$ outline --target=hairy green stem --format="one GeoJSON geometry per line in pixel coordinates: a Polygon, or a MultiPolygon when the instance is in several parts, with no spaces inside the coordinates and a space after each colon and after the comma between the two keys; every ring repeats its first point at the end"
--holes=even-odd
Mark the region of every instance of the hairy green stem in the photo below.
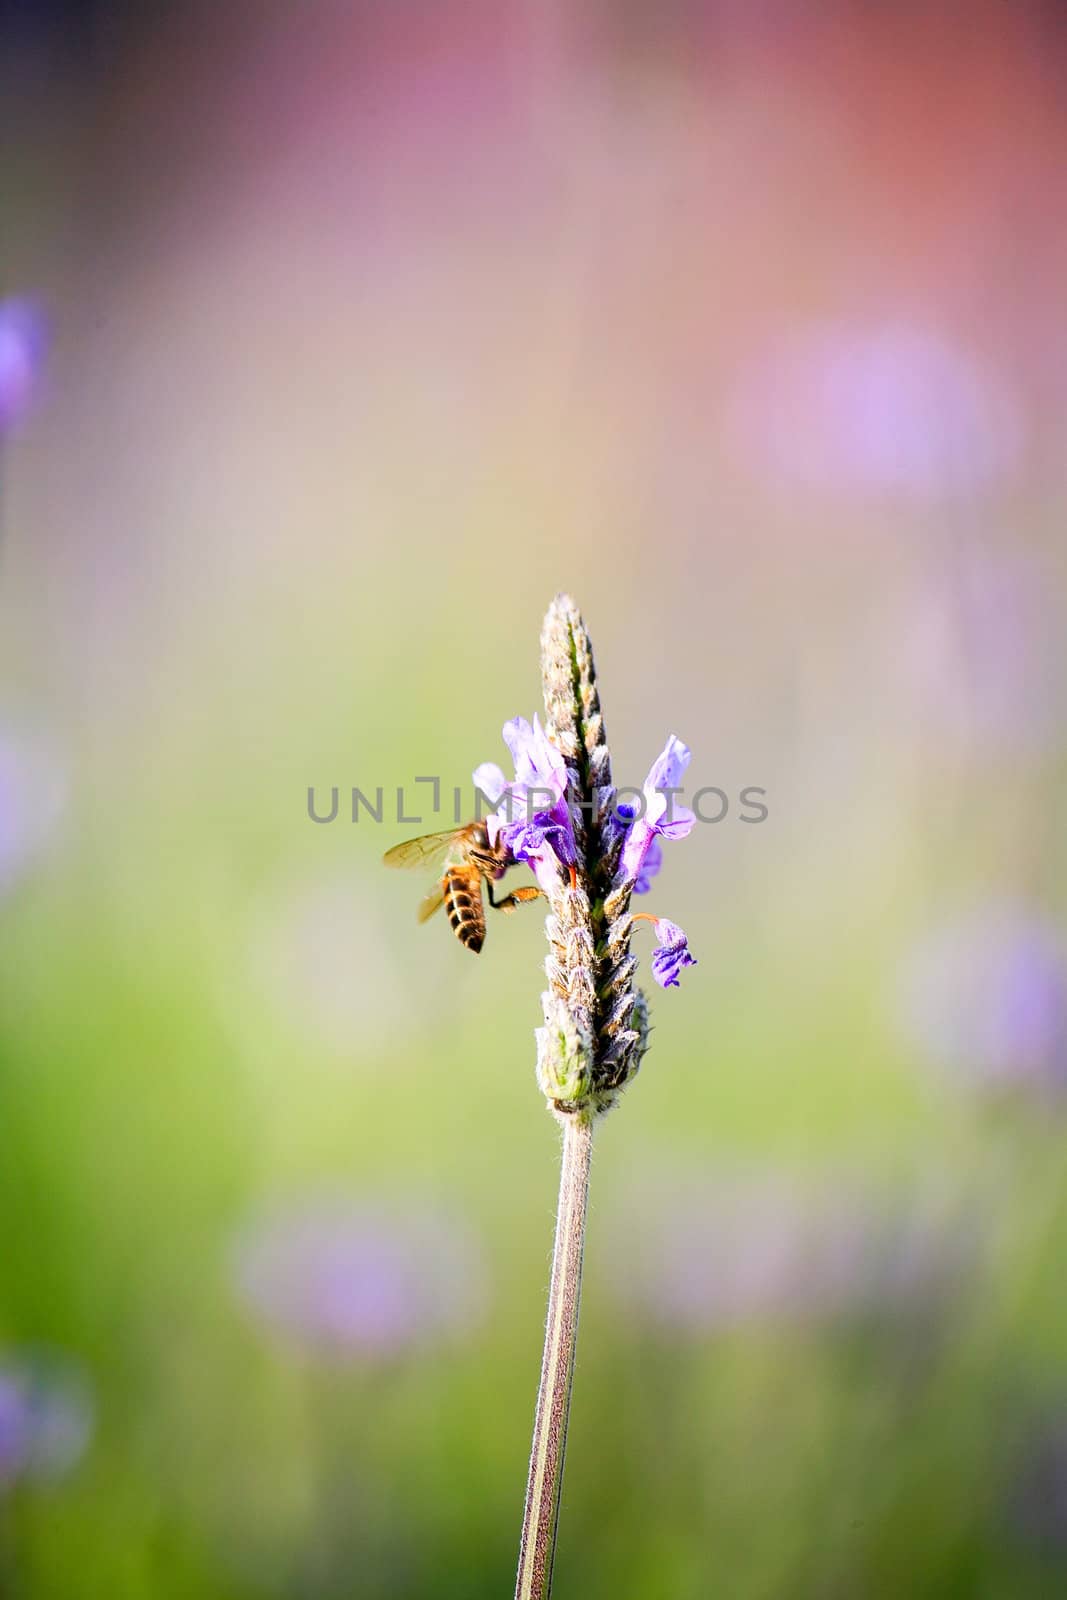
{"type": "Polygon", "coordinates": [[[517,1600],[547,1600],[550,1593],[577,1333],[592,1137],[591,1117],[580,1113],[563,1117],[563,1139],[559,1196],[544,1349],[536,1409],[515,1595],[517,1600]]]}

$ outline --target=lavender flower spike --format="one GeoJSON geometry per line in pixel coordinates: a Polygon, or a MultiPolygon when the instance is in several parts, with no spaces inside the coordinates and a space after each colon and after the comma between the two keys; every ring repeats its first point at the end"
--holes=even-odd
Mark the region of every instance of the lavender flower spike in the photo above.
{"type": "MultiPolygon", "coordinates": [[[[681,780],[689,764],[691,752],[673,733],[668,739],[663,751],[653,764],[643,785],[644,807],[642,815],[635,816],[625,837],[622,852],[622,867],[626,878],[632,881],[637,892],[645,892],[649,886],[648,880],[659,870],[661,859],[659,839],[677,839],[687,836],[695,822],[695,815],[690,809],[677,803],[671,791],[681,788],[681,780]]],[[[619,813],[624,816],[632,810],[628,807],[619,807],[619,813]]]]}
{"type": "Polygon", "coordinates": [[[612,821],[615,794],[589,635],[578,611],[568,596],[558,596],[548,611],[542,631],[542,669],[546,714],[546,736],[564,760],[575,859],[574,873],[560,861],[539,880],[549,899],[547,976],[550,985],[543,997],[544,1027],[538,1031],[538,1079],[552,1109],[561,1117],[594,1115],[609,1108],[636,1073],[647,1042],[646,1004],[633,982],[636,963],[630,953],[629,882],[619,881],[619,856],[623,838],[612,821]]]}

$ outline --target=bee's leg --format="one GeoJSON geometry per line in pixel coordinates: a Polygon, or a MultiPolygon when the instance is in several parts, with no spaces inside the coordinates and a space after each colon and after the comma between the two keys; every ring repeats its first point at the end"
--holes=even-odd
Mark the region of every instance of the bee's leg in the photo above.
{"type": "Polygon", "coordinates": [[[501,901],[494,900],[492,882],[486,879],[486,887],[489,904],[492,908],[506,912],[512,912],[521,904],[531,902],[543,896],[543,891],[539,888],[532,886],[524,886],[513,891],[501,901]]]}

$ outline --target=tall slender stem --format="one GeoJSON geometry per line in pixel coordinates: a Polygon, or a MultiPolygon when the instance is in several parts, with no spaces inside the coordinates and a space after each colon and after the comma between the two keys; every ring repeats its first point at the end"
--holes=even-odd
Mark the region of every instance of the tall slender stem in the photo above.
{"type": "Polygon", "coordinates": [[[591,1119],[584,1113],[564,1117],[561,1172],[544,1351],[536,1409],[516,1586],[516,1600],[547,1600],[550,1594],[577,1333],[592,1137],[591,1119]]]}

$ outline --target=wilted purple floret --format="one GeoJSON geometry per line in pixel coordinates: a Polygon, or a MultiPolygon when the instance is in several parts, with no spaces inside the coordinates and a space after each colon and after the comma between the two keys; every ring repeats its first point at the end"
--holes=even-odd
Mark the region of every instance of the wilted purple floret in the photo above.
{"type": "Polygon", "coordinates": [[[902,988],[903,1020],[914,1045],[931,1061],[981,1088],[1025,1087],[1047,1093],[1067,1091],[1067,945],[1059,929],[1022,908],[997,903],[930,933],[913,951],[905,967],[902,988]]]}
{"type": "Polygon", "coordinates": [[[621,861],[626,876],[634,879],[636,892],[647,892],[651,878],[659,869],[662,857],[658,839],[680,839],[690,832],[695,820],[694,813],[666,791],[679,788],[691,757],[690,749],[672,734],[668,739],[663,751],[653,764],[643,786],[644,815],[634,815],[634,808],[622,806],[617,807],[617,815],[624,820],[628,814],[633,816],[623,845],[621,861]]]}
{"type": "Polygon", "coordinates": [[[679,986],[679,973],[685,967],[697,964],[688,947],[687,936],[678,925],[664,918],[657,918],[654,924],[656,937],[662,947],[653,954],[651,964],[653,976],[662,987],[679,986]]]}
{"type": "Polygon", "coordinates": [[[480,1253],[464,1228],[450,1223],[430,1207],[396,1211],[379,1202],[314,1201],[251,1226],[237,1244],[235,1272],[239,1293],[267,1324],[322,1353],[387,1359],[423,1343],[462,1333],[483,1315],[486,1299],[485,1273],[480,1253]]]}
{"type": "Polygon", "coordinates": [[[510,783],[496,763],[484,763],[472,774],[476,789],[501,808],[486,819],[491,843],[500,839],[516,861],[529,864],[545,892],[552,890],[558,873],[557,862],[569,867],[578,861],[567,800],[567,769],[561,752],[550,742],[535,714],[533,725],[518,716],[504,725],[503,736],[513,758],[516,779],[510,783]]]}
{"type": "Polygon", "coordinates": [[[46,323],[40,308],[27,298],[11,298],[0,302],[0,436],[16,423],[28,408],[39,376],[46,344],[46,323]]]}

